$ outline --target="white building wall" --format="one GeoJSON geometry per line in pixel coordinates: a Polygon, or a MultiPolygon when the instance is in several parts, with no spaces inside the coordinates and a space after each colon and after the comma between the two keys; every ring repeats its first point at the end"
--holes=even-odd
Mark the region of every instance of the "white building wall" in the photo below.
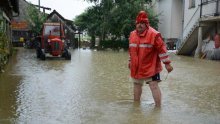
{"type": "Polygon", "coordinates": [[[197,23],[199,18],[200,18],[200,10],[199,3],[200,5],[200,0],[196,0],[195,3],[195,7],[191,8],[189,6],[189,1],[191,0],[185,0],[184,11],[184,19],[183,34],[183,39],[185,39],[190,31],[191,31],[193,26],[197,23]]]}
{"type": "Polygon", "coordinates": [[[158,29],[161,34],[163,38],[169,38],[171,35],[171,12],[172,0],[162,0],[158,2],[158,13],[160,14],[159,17],[159,22],[158,29]]]}
{"type": "MultiPolygon", "coordinates": [[[[172,38],[185,39],[190,32],[197,23],[198,25],[198,20],[200,17],[200,8],[201,0],[195,0],[195,7],[190,8],[189,5],[190,0],[157,0],[157,5],[154,7],[157,9],[157,13],[161,15],[159,15],[159,20],[160,22],[158,26],[158,29],[161,33],[163,37],[163,38],[167,39],[172,38]]],[[[216,9],[216,3],[214,2],[212,3],[211,3],[203,5],[202,11],[202,15],[212,14],[215,13],[216,9]]]]}
{"type": "Polygon", "coordinates": [[[187,24],[192,20],[197,20],[200,14],[199,6],[198,5],[200,0],[196,0],[195,5],[195,7],[191,8],[189,8],[189,1],[191,0],[185,0],[185,4],[184,8],[185,6],[184,11],[184,28],[186,28],[187,24]],[[197,18],[194,17],[197,16],[197,18]]]}
{"type": "MultiPolygon", "coordinates": [[[[184,17],[184,22],[183,35],[183,39],[188,35],[193,26],[197,23],[198,23],[198,19],[200,18],[200,13],[201,9],[200,11],[201,0],[196,0],[195,3],[195,7],[193,8],[189,8],[189,1],[191,0],[185,0],[184,17]]],[[[213,3],[205,4],[202,6],[202,16],[204,15],[208,16],[209,14],[209,16],[214,14],[216,10],[216,4],[214,1],[213,3]]]]}
{"type": "Polygon", "coordinates": [[[183,19],[183,1],[181,0],[172,0],[172,4],[171,17],[171,36],[169,37],[174,38],[180,38],[181,34],[182,34],[183,22],[182,23],[183,19]]]}
{"type": "Polygon", "coordinates": [[[183,24],[182,22],[183,18],[183,0],[159,0],[158,3],[158,8],[157,12],[160,14],[159,17],[159,26],[158,24],[159,29],[158,29],[161,33],[163,37],[163,38],[167,39],[176,38],[180,38],[181,34],[182,34],[183,24]]]}

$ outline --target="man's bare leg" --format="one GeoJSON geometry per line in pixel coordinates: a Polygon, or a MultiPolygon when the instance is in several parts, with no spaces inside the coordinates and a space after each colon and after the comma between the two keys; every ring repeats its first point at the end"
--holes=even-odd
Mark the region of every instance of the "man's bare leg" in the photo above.
{"type": "Polygon", "coordinates": [[[160,89],[158,85],[158,82],[156,81],[151,81],[149,84],[149,86],[151,90],[153,98],[154,98],[155,104],[156,107],[160,107],[161,105],[161,93],[160,89]]]}
{"type": "Polygon", "coordinates": [[[139,102],[141,97],[142,91],[142,84],[136,83],[134,83],[134,101],[138,101],[139,102]]]}

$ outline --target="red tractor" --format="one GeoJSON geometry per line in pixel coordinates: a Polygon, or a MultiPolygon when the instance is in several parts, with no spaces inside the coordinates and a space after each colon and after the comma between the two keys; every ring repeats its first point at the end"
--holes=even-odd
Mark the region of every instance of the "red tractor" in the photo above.
{"type": "Polygon", "coordinates": [[[71,60],[71,55],[69,51],[67,50],[67,46],[65,41],[64,38],[65,38],[64,33],[64,29],[62,24],[60,23],[45,23],[43,24],[41,40],[36,50],[37,58],[41,58],[39,59],[44,60],[46,59],[46,55],[51,54],[49,55],[63,57],[68,60],[71,60]]]}

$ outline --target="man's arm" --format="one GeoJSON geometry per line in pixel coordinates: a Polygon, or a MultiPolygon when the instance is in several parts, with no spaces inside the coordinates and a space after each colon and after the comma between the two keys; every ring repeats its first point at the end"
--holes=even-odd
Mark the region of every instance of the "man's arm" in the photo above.
{"type": "Polygon", "coordinates": [[[168,72],[170,72],[174,69],[173,68],[170,63],[172,62],[170,61],[166,46],[162,39],[162,38],[159,34],[157,38],[156,36],[155,43],[155,47],[157,50],[158,51],[160,60],[165,64],[165,67],[168,72]]]}

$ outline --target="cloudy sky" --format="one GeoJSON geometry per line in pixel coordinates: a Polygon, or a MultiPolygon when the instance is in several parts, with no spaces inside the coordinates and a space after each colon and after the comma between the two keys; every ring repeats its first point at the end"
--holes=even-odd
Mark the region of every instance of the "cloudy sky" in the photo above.
{"type": "MultiPolygon", "coordinates": [[[[51,8],[51,11],[46,11],[46,13],[50,13],[51,12],[55,9],[58,12],[65,18],[71,20],[75,18],[75,16],[76,16],[82,13],[87,7],[92,6],[92,3],[89,3],[83,0],[40,0],[40,3],[41,5],[42,6],[51,8]]],[[[32,3],[33,4],[37,4],[38,6],[38,2],[39,0],[25,0],[27,1],[32,3]]]]}

